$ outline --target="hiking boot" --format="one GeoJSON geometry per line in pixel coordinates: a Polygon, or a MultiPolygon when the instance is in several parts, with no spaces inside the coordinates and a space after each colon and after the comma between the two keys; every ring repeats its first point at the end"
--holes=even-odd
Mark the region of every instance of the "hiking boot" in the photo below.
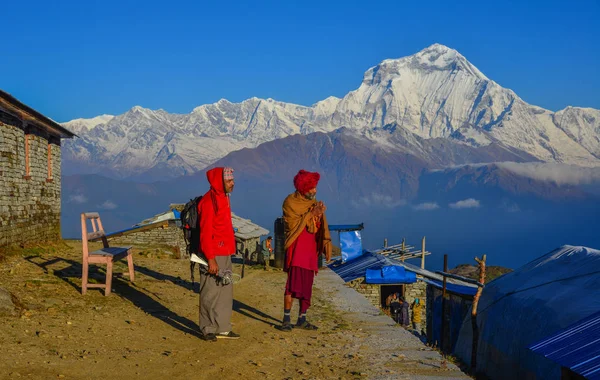
{"type": "Polygon", "coordinates": [[[291,332],[293,328],[291,322],[283,322],[281,326],[280,325],[279,330],[286,332],[291,332]]]}
{"type": "Polygon", "coordinates": [[[217,341],[217,338],[215,334],[213,333],[209,333],[205,334],[201,334],[199,338],[205,341],[209,341],[212,342],[217,341]]]}
{"type": "Polygon", "coordinates": [[[240,337],[240,335],[231,331],[224,333],[220,333],[216,334],[216,338],[219,339],[239,339],[240,337]]]}
{"type": "Polygon", "coordinates": [[[305,321],[301,323],[297,323],[294,328],[298,328],[308,330],[317,330],[318,328],[317,326],[313,325],[307,321],[305,321]]]}

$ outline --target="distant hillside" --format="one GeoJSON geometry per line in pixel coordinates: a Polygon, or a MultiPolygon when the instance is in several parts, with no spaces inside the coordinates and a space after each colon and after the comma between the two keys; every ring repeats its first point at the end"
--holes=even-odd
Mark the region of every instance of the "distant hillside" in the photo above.
{"type": "MultiPolygon", "coordinates": [[[[478,267],[470,264],[461,264],[447,272],[476,280],[480,279],[479,278],[478,267]]],[[[498,266],[486,266],[486,275],[485,282],[487,283],[502,275],[513,271],[512,269],[504,267],[498,266]]]]}

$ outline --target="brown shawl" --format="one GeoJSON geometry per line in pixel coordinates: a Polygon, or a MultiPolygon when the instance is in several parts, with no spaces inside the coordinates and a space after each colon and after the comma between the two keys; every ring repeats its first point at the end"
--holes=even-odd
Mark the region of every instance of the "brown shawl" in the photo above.
{"type": "Polygon", "coordinates": [[[322,216],[320,228],[317,227],[317,222],[311,212],[317,201],[307,199],[297,192],[291,194],[285,199],[282,207],[283,211],[285,240],[285,250],[287,250],[300,235],[304,228],[307,228],[309,233],[316,233],[318,254],[324,253],[328,262],[331,257],[332,243],[329,228],[325,214],[322,216]]]}

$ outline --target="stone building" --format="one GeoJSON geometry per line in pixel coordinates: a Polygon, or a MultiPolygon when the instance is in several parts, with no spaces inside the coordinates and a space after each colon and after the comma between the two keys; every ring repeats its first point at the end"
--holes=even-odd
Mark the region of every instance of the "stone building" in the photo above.
{"type": "MultiPolygon", "coordinates": [[[[128,229],[111,233],[106,235],[113,245],[132,245],[138,248],[153,247],[151,248],[164,247],[166,251],[172,252],[176,257],[187,258],[186,246],[179,220],[180,214],[178,210],[182,210],[184,205],[176,204],[170,204],[170,211],[159,214],[151,218],[147,219],[128,229]]],[[[249,258],[260,246],[260,238],[268,234],[269,231],[254,223],[247,219],[242,218],[232,213],[232,222],[235,232],[236,242],[238,253],[246,252],[249,258]]]]}
{"type": "Polygon", "coordinates": [[[23,245],[60,239],[61,185],[61,139],[76,136],[60,125],[19,101],[10,95],[0,90],[0,247],[15,244],[23,245]]]}

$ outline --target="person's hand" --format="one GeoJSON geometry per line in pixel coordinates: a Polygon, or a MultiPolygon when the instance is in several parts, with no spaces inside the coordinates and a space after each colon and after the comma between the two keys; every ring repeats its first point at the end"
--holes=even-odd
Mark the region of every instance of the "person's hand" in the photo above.
{"type": "Polygon", "coordinates": [[[319,205],[317,204],[311,209],[311,213],[313,217],[319,217],[321,215],[321,211],[319,205]]]}
{"type": "Polygon", "coordinates": [[[326,208],[323,202],[322,201],[318,201],[314,206],[311,211],[314,217],[318,217],[322,216],[326,209],[326,208]]]}
{"type": "Polygon", "coordinates": [[[214,275],[218,274],[219,268],[215,258],[211,259],[208,259],[208,271],[209,273],[214,275]]]}

